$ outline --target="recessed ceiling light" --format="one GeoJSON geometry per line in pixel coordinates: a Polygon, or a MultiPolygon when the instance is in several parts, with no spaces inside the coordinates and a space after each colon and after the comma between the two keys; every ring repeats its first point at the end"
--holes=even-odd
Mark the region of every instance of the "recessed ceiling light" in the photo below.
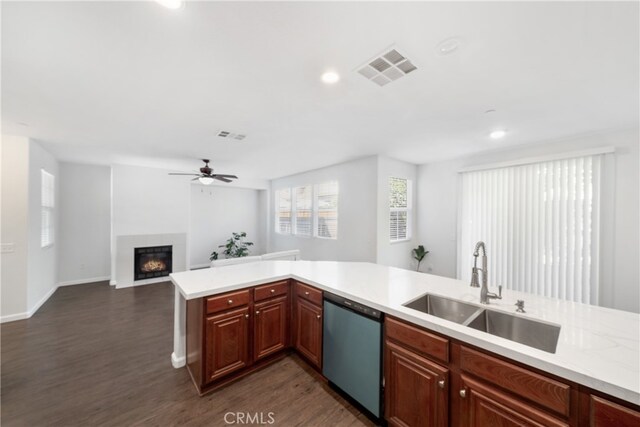
{"type": "Polygon", "coordinates": [[[180,0],[155,0],[156,2],[165,7],[173,10],[180,9],[185,6],[184,5],[184,1],[180,0]]]}
{"type": "Polygon", "coordinates": [[[452,53],[456,51],[460,46],[460,39],[455,37],[451,37],[444,40],[439,43],[436,47],[437,52],[441,55],[447,55],[452,53]]]}
{"type": "Polygon", "coordinates": [[[504,130],[496,130],[492,132],[491,132],[489,136],[493,139],[498,139],[502,138],[506,135],[506,131],[504,130]]]}
{"type": "Polygon", "coordinates": [[[340,77],[337,73],[333,72],[325,72],[321,77],[322,81],[327,84],[333,84],[339,81],[340,77]]]}

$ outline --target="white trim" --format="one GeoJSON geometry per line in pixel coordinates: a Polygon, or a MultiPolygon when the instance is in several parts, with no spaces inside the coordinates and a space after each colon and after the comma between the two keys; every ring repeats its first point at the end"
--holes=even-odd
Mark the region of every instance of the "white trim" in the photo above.
{"type": "Polygon", "coordinates": [[[117,284],[117,283],[114,279],[110,279],[109,281],[109,285],[112,286],[116,286],[117,284]]]}
{"type": "Polygon", "coordinates": [[[28,312],[23,312],[21,313],[14,314],[10,315],[2,316],[0,318],[0,323],[5,323],[29,318],[28,312]]]}
{"type": "Polygon", "coordinates": [[[211,266],[210,263],[206,263],[204,264],[191,265],[190,267],[190,270],[195,270],[199,269],[208,268],[211,266]]]}
{"type": "Polygon", "coordinates": [[[461,173],[509,167],[543,162],[596,155],[614,153],[616,148],[612,146],[604,146],[606,147],[601,147],[575,151],[531,157],[514,160],[467,167],[458,170],[458,173],[461,173]]]}
{"type": "Polygon", "coordinates": [[[81,284],[85,284],[110,280],[110,276],[99,276],[101,277],[97,277],[67,281],[57,283],[58,288],[59,287],[77,285],[81,284]]]}
{"type": "Polygon", "coordinates": [[[53,294],[58,288],[59,287],[55,286],[46,293],[41,299],[41,300],[36,303],[28,312],[28,317],[30,317],[37,312],[37,311],[53,294]]]}
{"type": "Polygon", "coordinates": [[[186,359],[184,356],[178,357],[176,356],[175,352],[172,352],[171,357],[171,362],[173,367],[177,369],[182,367],[186,365],[186,359]]]}
{"type": "Polygon", "coordinates": [[[31,309],[26,312],[3,316],[0,317],[0,323],[4,323],[14,321],[27,319],[33,316],[37,311],[53,294],[58,288],[58,286],[55,286],[46,293],[31,309]]]}

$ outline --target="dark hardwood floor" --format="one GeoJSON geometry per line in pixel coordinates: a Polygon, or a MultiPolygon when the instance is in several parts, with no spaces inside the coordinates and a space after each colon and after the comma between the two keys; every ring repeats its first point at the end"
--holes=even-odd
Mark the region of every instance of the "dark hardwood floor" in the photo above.
{"type": "MultiPolygon", "coordinates": [[[[175,370],[170,363],[173,335],[173,285],[166,283],[116,290],[104,282],[59,288],[46,304],[30,319],[3,324],[1,328],[1,400],[0,421],[3,426],[90,426],[103,425],[118,426],[141,425],[163,426],[182,425],[224,426],[226,413],[263,414],[262,421],[266,426],[271,412],[276,426],[348,426],[373,425],[370,421],[318,379],[318,375],[296,356],[289,356],[224,388],[199,398],[185,368],[175,370]]],[[[237,421],[232,414],[227,416],[228,422],[237,421]]]]}

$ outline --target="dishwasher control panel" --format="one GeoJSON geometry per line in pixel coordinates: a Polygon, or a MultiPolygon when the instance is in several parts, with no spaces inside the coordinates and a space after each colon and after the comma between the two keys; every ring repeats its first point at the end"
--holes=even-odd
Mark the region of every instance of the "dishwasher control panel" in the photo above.
{"type": "Polygon", "coordinates": [[[324,297],[325,299],[338,305],[341,305],[365,316],[376,319],[381,319],[382,315],[380,311],[359,303],[330,293],[325,292],[324,297]]]}

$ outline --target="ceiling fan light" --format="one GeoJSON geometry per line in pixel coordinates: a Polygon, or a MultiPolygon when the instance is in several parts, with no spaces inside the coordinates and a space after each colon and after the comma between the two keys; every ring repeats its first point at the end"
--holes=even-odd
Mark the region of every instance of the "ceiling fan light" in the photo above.
{"type": "Polygon", "coordinates": [[[211,177],[199,177],[198,179],[201,184],[205,185],[209,185],[213,183],[214,179],[211,177]]]}

